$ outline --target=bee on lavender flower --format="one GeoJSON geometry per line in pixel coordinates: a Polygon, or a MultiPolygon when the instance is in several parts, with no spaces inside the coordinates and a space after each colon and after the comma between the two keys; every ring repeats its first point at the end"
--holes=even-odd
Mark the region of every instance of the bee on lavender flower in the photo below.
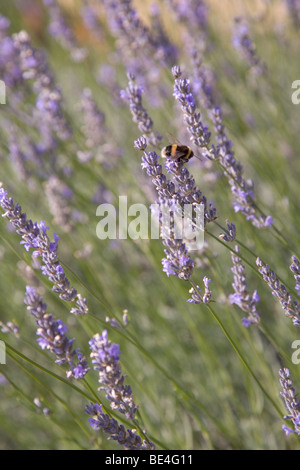
{"type": "Polygon", "coordinates": [[[191,148],[185,145],[182,145],[176,138],[171,135],[169,135],[170,139],[171,139],[176,142],[170,145],[166,146],[162,149],[161,154],[162,158],[166,158],[172,160],[176,160],[179,162],[184,162],[186,163],[194,156],[200,160],[202,160],[199,156],[195,155],[195,154],[191,148]]]}

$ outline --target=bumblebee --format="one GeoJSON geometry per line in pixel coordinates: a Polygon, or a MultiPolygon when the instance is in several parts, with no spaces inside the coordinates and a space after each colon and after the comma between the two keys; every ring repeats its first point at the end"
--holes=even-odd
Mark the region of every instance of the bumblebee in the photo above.
{"type": "Polygon", "coordinates": [[[163,158],[180,161],[187,162],[194,156],[194,153],[191,148],[185,145],[173,144],[167,146],[163,148],[161,154],[163,158]]]}
{"type": "Polygon", "coordinates": [[[162,158],[166,158],[175,161],[177,161],[186,163],[194,156],[200,160],[202,160],[199,156],[195,154],[191,148],[187,146],[180,143],[175,137],[168,133],[168,137],[171,142],[177,142],[170,145],[166,146],[162,149],[161,154],[162,158]]]}

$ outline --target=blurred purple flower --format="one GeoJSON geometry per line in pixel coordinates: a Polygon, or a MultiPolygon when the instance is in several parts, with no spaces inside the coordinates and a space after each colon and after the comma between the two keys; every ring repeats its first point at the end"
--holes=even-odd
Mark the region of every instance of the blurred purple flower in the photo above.
{"type": "Polygon", "coordinates": [[[235,212],[241,212],[246,216],[246,220],[250,220],[252,224],[258,228],[266,228],[272,225],[274,219],[270,216],[266,216],[258,215],[254,202],[254,184],[252,180],[245,180],[243,177],[243,168],[240,162],[235,159],[234,154],[232,141],[228,137],[223,122],[222,109],[218,106],[216,106],[210,110],[210,116],[213,122],[218,144],[218,155],[222,165],[225,170],[224,173],[228,180],[235,199],[233,205],[235,212]]]}
{"type": "Polygon", "coordinates": [[[4,16],[0,15],[0,75],[1,79],[5,82],[6,86],[11,87],[16,87],[22,83],[23,79],[21,69],[19,65],[18,56],[18,52],[15,47],[14,41],[9,35],[8,31],[10,26],[10,21],[4,16]]]}
{"type": "Polygon", "coordinates": [[[43,0],[44,4],[47,8],[49,13],[49,24],[48,29],[50,34],[61,43],[62,47],[69,51],[72,59],[76,62],[82,62],[86,58],[87,54],[87,50],[79,46],[76,38],[71,27],[70,26],[66,16],[63,11],[59,4],[56,0],[43,0]]]}
{"type": "Polygon", "coordinates": [[[22,71],[22,77],[26,80],[33,80],[32,88],[36,96],[35,121],[43,139],[40,145],[41,151],[44,147],[47,150],[55,148],[55,141],[53,133],[61,140],[67,140],[71,138],[72,132],[64,114],[62,95],[57,85],[43,53],[32,46],[30,36],[24,30],[19,33],[13,35],[14,46],[18,53],[18,62],[22,71]]]}
{"type": "Polygon", "coordinates": [[[252,71],[259,75],[263,74],[266,70],[266,65],[261,61],[256,52],[256,47],[250,36],[248,23],[242,18],[238,17],[235,19],[233,36],[232,41],[234,48],[238,50],[251,68],[252,71]]]}
{"type": "Polygon", "coordinates": [[[298,29],[300,26],[300,1],[298,0],[285,0],[290,16],[293,22],[295,28],[298,29]]]}

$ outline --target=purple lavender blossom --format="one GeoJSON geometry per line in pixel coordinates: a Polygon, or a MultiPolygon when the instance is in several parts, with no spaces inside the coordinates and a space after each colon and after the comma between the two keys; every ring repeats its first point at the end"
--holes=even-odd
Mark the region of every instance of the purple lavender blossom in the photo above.
{"type": "Polygon", "coordinates": [[[208,9],[205,0],[166,0],[169,8],[175,16],[176,23],[183,23],[182,34],[182,42],[184,45],[185,53],[190,57],[194,79],[194,83],[193,87],[195,95],[203,106],[203,99],[205,108],[212,102],[207,102],[207,97],[212,98],[213,94],[208,79],[208,68],[200,67],[202,63],[204,52],[209,49],[210,45],[207,32],[207,15],[208,9]],[[205,89],[208,93],[201,93],[205,89]]]}
{"type": "Polygon", "coordinates": [[[236,294],[229,295],[229,299],[231,304],[235,303],[244,311],[248,313],[248,317],[242,319],[242,323],[246,328],[252,324],[257,324],[260,320],[260,316],[256,308],[256,304],[260,299],[260,297],[255,290],[252,295],[247,291],[247,285],[245,271],[245,267],[242,263],[242,259],[238,256],[239,248],[236,244],[235,249],[235,253],[232,253],[232,258],[233,266],[231,269],[234,275],[234,282],[232,285],[236,294]]]}
{"type": "Polygon", "coordinates": [[[218,144],[218,155],[221,163],[224,169],[224,173],[228,180],[235,199],[233,205],[235,212],[241,211],[252,224],[258,228],[266,228],[272,225],[274,219],[270,216],[265,216],[257,215],[257,211],[254,202],[254,184],[252,180],[245,180],[243,177],[243,168],[240,162],[237,161],[234,156],[232,141],[228,137],[223,122],[222,111],[220,107],[217,106],[210,110],[210,116],[214,124],[214,127],[218,144]]]}
{"type": "Polygon", "coordinates": [[[295,280],[296,280],[296,284],[295,288],[299,296],[300,294],[300,264],[298,259],[296,256],[292,256],[292,263],[290,266],[290,270],[293,272],[295,280]]]}
{"type": "Polygon", "coordinates": [[[254,43],[250,37],[249,31],[249,27],[246,21],[242,18],[237,17],[239,18],[235,18],[234,30],[232,42],[235,49],[237,49],[254,72],[259,75],[263,74],[266,70],[266,65],[261,61],[256,52],[256,47],[254,43]]]}
{"type": "Polygon", "coordinates": [[[153,53],[154,40],[148,28],[143,23],[139,17],[137,11],[132,6],[131,0],[103,0],[109,24],[113,33],[128,45],[130,44],[132,50],[137,51],[141,48],[147,53],[146,49],[151,50],[153,53]]]}
{"type": "Polygon", "coordinates": [[[178,21],[185,22],[188,26],[193,28],[195,32],[199,34],[202,30],[206,28],[207,24],[207,17],[208,9],[206,3],[202,0],[168,0],[170,7],[177,17],[178,21]]]}
{"type": "Polygon", "coordinates": [[[7,33],[8,30],[10,26],[10,20],[2,15],[0,15],[0,39],[3,39],[7,33]]]}
{"type": "Polygon", "coordinates": [[[9,156],[18,176],[21,181],[26,181],[28,178],[28,172],[26,166],[26,160],[27,160],[26,156],[22,151],[18,143],[16,134],[16,130],[11,126],[9,137],[9,156]]]}
{"type": "MultiPolygon", "coordinates": [[[[146,170],[147,174],[152,177],[152,181],[156,188],[159,196],[159,203],[164,205],[166,201],[178,202],[181,203],[181,196],[175,192],[175,185],[167,180],[166,176],[162,172],[162,166],[158,164],[158,155],[154,152],[146,152],[145,150],[147,146],[146,140],[144,138],[140,138],[135,143],[135,147],[144,151],[144,154],[142,158],[142,168],[146,170]]],[[[166,248],[165,253],[167,257],[162,259],[163,271],[168,275],[175,275],[184,280],[188,280],[192,274],[194,267],[194,261],[188,256],[187,249],[182,239],[166,238],[162,241],[166,248]]]]}
{"type": "Polygon", "coordinates": [[[83,116],[84,125],[82,126],[82,130],[86,139],[85,144],[88,151],[81,152],[83,151],[78,152],[78,157],[81,162],[85,162],[103,153],[103,145],[105,141],[107,130],[104,124],[105,118],[104,114],[100,110],[93,97],[91,90],[87,88],[83,90],[80,101],[79,108],[83,116]]]}
{"type": "Polygon", "coordinates": [[[43,53],[32,46],[30,36],[24,31],[13,35],[14,46],[18,52],[18,62],[22,71],[22,76],[24,80],[33,80],[32,89],[37,96],[36,101],[35,115],[36,124],[41,133],[45,141],[39,145],[47,150],[55,148],[55,141],[53,133],[60,139],[65,141],[71,138],[72,132],[64,114],[62,94],[56,83],[43,53]]]}
{"type": "Polygon", "coordinates": [[[206,126],[202,122],[200,113],[196,109],[196,104],[191,83],[189,79],[182,78],[182,73],[179,66],[172,67],[172,73],[175,80],[174,83],[174,91],[173,95],[180,104],[184,115],[184,121],[191,136],[193,143],[200,148],[201,153],[205,158],[214,159],[218,158],[217,149],[212,145],[210,146],[211,134],[206,126]]]}
{"type": "Polygon", "coordinates": [[[58,294],[61,299],[70,302],[74,302],[76,306],[71,309],[71,313],[78,315],[85,315],[88,311],[87,301],[80,296],[74,287],[70,287],[70,283],[64,272],[63,268],[60,263],[57,252],[59,237],[54,232],[54,241],[50,240],[47,234],[48,228],[43,220],[39,225],[36,221],[34,224],[31,220],[27,220],[26,214],[22,213],[22,209],[19,204],[15,204],[12,198],[8,197],[7,191],[0,187],[0,204],[4,211],[3,217],[7,217],[17,233],[22,236],[21,244],[23,244],[26,251],[34,248],[33,255],[41,258],[43,264],[41,268],[43,274],[46,275],[53,285],[53,291],[58,294]]]}
{"type": "Polygon", "coordinates": [[[86,359],[82,354],[79,349],[73,350],[74,339],[70,340],[67,336],[67,327],[61,320],[57,320],[50,314],[46,312],[47,307],[42,297],[38,295],[33,287],[27,286],[24,301],[27,306],[27,308],[36,319],[36,324],[38,325],[37,334],[40,337],[37,339],[39,346],[43,349],[47,349],[56,355],[56,363],[60,365],[67,363],[72,367],[66,372],[67,377],[70,378],[80,379],[85,376],[89,369],[86,359]],[[74,358],[77,354],[77,360],[75,363],[74,358]]]}
{"type": "Polygon", "coordinates": [[[123,414],[129,419],[133,420],[135,416],[137,408],[133,400],[131,387],[128,385],[124,385],[124,380],[126,376],[121,374],[121,367],[119,362],[120,358],[120,349],[119,344],[111,343],[108,338],[107,330],[103,330],[102,335],[97,334],[90,340],[89,345],[90,345],[92,362],[94,365],[94,369],[99,371],[99,383],[102,384],[99,390],[105,390],[106,394],[106,398],[110,401],[110,405],[112,409],[116,409],[123,414]]]}
{"type": "Polygon", "coordinates": [[[22,76],[22,72],[19,65],[18,60],[18,53],[15,47],[14,42],[12,38],[8,32],[10,25],[10,21],[4,16],[0,15],[0,75],[1,79],[5,82],[6,86],[14,88],[21,84],[23,80],[22,76]]]}
{"type": "Polygon", "coordinates": [[[55,175],[50,175],[48,179],[45,183],[45,193],[50,210],[53,216],[53,223],[59,226],[66,232],[70,232],[73,228],[72,213],[72,209],[70,205],[70,201],[73,196],[72,190],[55,175]]]}
{"type": "Polygon", "coordinates": [[[215,77],[213,72],[208,66],[204,66],[202,56],[196,48],[195,48],[190,51],[191,60],[193,67],[193,88],[195,95],[198,99],[200,106],[206,109],[212,109],[215,105],[216,99],[214,95],[215,77]]]}
{"type": "Polygon", "coordinates": [[[161,135],[153,132],[153,122],[151,118],[148,114],[146,109],[142,106],[142,88],[136,84],[135,77],[133,74],[129,73],[128,76],[129,81],[126,90],[121,90],[121,97],[128,102],[129,106],[132,116],[134,122],[137,123],[139,129],[147,139],[150,144],[154,146],[157,146],[161,140],[161,135]]]}
{"type": "Polygon", "coordinates": [[[118,38],[118,45],[124,56],[125,61],[128,56],[135,54],[137,59],[142,51],[143,56],[143,60],[153,67],[157,61],[164,66],[167,64],[173,65],[177,55],[177,48],[171,44],[164,34],[161,27],[158,23],[157,14],[155,15],[156,21],[151,30],[147,28],[138,15],[137,11],[133,8],[131,0],[103,0],[105,6],[108,22],[114,35],[118,38]]]}
{"type": "Polygon", "coordinates": [[[59,4],[56,0],[43,0],[44,5],[47,7],[50,16],[48,29],[50,34],[61,43],[62,47],[69,51],[70,51],[72,59],[76,62],[82,62],[86,58],[87,54],[87,50],[83,48],[80,48],[73,32],[67,20],[66,16],[63,12],[59,4]]]}
{"type": "Polygon", "coordinates": [[[158,164],[159,156],[154,152],[146,152],[147,144],[146,138],[142,136],[135,141],[134,147],[139,150],[143,151],[142,163],[141,165],[148,175],[148,176],[152,177],[152,181],[158,193],[159,197],[163,198],[167,198],[171,199],[175,197],[175,187],[173,183],[169,182],[165,175],[163,174],[162,169],[162,165],[158,164]]]}
{"type": "Polygon", "coordinates": [[[32,175],[40,177],[42,173],[41,169],[44,165],[45,161],[43,161],[39,152],[37,145],[33,142],[29,136],[20,134],[20,129],[18,128],[8,120],[4,124],[4,128],[6,132],[7,136],[9,151],[9,158],[12,164],[12,167],[21,181],[26,181],[29,187],[33,180],[32,175]]]}
{"type": "Polygon", "coordinates": [[[181,201],[181,205],[188,204],[197,205],[204,204],[204,225],[216,219],[217,218],[216,209],[211,201],[209,204],[206,197],[195,184],[195,180],[186,167],[184,167],[184,161],[175,161],[170,159],[166,161],[165,166],[168,172],[172,174],[175,182],[177,186],[177,199],[181,201]]]}
{"type": "Polygon", "coordinates": [[[89,423],[92,428],[97,431],[102,429],[105,433],[110,435],[109,440],[114,440],[124,447],[125,450],[155,450],[155,447],[150,441],[142,440],[139,435],[137,435],[135,430],[127,429],[127,432],[123,425],[119,425],[115,419],[111,418],[106,414],[102,410],[102,405],[92,403],[86,406],[85,413],[93,417],[89,419],[89,423]]]}
{"type": "Polygon", "coordinates": [[[81,15],[83,19],[85,25],[92,33],[98,40],[103,40],[103,38],[102,25],[95,9],[94,6],[87,1],[86,0],[84,5],[81,9],[81,15]]]}
{"type": "Polygon", "coordinates": [[[271,270],[269,266],[264,264],[258,257],[256,263],[258,267],[258,271],[262,274],[263,278],[271,289],[274,297],[278,299],[285,313],[285,315],[292,319],[294,325],[299,327],[300,323],[300,305],[297,301],[293,299],[291,295],[288,291],[285,285],[281,284],[275,272],[271,270]]]}
{"type": "Polygon", "coordinates": [[[226,233],[223,233],[219,235],[219,238],[226,242],[231,242],[236,240],[236,227],[234,223],[230,223],[229,220],[226,220],[227,229],[226,233]]]}
{"type": "Polygon", "coordinates": [[[82,93],[78,107],[81,111],[83,123],[82,129],[85,139],[85,145],[86,149],[82,149],[77,152],[77,157],[81,163],[85,163],[94,158],[103,168],[108,170],[116,166],[119,162],[123,154],[123,149],[117,146],[108,128],[105,124],[105,116],[96,102],[90,89],[85,88],[82,93]]]}
{"type": "Polygon", "coordinates": [[[178,48],[170,40],[168,36],[164,30],[160,15],[159,9],[157,4],[153,4],[151,7],[151,33],[155,36],[156,52],[156,57],[160,63],[167,66],[171,66],[177,62],[178,56],[178,48]]]}
{"type": "Polygon", "coordinates": [[[166,257],[162,259],[163,271],[168,275],[175,275],[184,280],[189,280],[193,272],[194,268],[194,261],[189,257],[188,252],[186,246],[181,239],[170,238],[170,239],[163,240],[163,244],[168,248],[164,250],[166,257]]]}
{"type": "Polygon", "coordinates": [[[121,63],[123,63],[127,71],[135,75],[140,83],[147,92],[147,100],[154,107],[161,106],[162,100],[167,94],[167,88],[161,79],[162,69],[168,64],[173,65],[174,61],[177,56],[177,48],[170,43],[165,36],[163,39],[161,30],[157,30],[157,38],[155,32],[155,28],[150,28],[146,27],[135,8],[133,8],[131,0],[103,0],[108,23],[112,33],[116,38],[116,49],[115,53],[121,63]]]}
{"type": "Polygon", "coordinates": [[[294,429],[290,428],[284,424],[282,427],[287,436],[291,433],[297,433],[300,437],[300,403],[295,393],[292,381],[290,378],[290,372],[288,368],[279,369],[280,381],[283,390],[279,393],[284,397],[285,405],[290,415],[284,416],[285,419],[292,421],[294,429]]]}
{"type": "Polygon", "coordinates": [[[14,323],[10,321],[3,323],[1,320],[0,323],[1,333],[10,333],[16,336],[17,337],[19,337],[19,327],[14,323]]]}
{"type": "Polygon", "coordinates": [[[293,22],[295,28],[298,29],[300,26],[300,1],[298,0],[285,0],[290,16],[293,22]]]}
{"type": "MultiPolygon", "coordinates": [[[[187,169],[183,167],[184,163],[167,161],[166,166],[167,170],[173,174],[178,187],[177,191],[174,183],[168,181],[167,177],[162,173],[162,167],[158,162],[158,155],[154,152],[146,152],[147,144],[146,139],[143,137],[135,141],[135,148],[144,152],[142,159],[142,168],[146,170],[147,174],[152,177],[152,182],[156,187],[159,197],[159,206],[166,205],[172,206],[177,203],[183,210],[185,204],[204,205],[204,224],[216,218],[216,211],[211,203],[207,209],[206,198],[196,186],[194,180],[187,169]]],[[[184,280],[189,280],[193,272],[194,266],[194,262],[188,254],[186,245],[182,239],[176,239],[174,236],[164,237],[163,243],[166,248],[165,253],[167,257],[162,259],[163,270],[168,276],[175,275],[184,280]]],[[[174,231],[174,221],[170,220],[170,229],[174,231]]],[[[194,221],[190,220],[191,227],[194,227],[194,221]]],[[[163,233],[164,226],[161,227],[163,233]]]]}
{"type": "Polygon", "coordinates": [[[190,290],[191,298],[187,300],[187,302],[197,304],[202,304],[200,303],[206,304],[210,302],[211,300],[212,293],[209,287],[209,283],[212,281],[206,275],[203,279],[203,283],[205,288],[204,295],[203,293],[199,286],[193,286],[190,290]]]}

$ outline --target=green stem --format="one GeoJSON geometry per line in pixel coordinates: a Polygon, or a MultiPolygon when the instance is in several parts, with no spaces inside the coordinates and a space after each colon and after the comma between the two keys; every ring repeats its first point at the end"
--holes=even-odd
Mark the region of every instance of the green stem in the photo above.
{"type": "Polygon", "coordinates": [[[261,384],[259,380],[254,373],[249,365],[244,358],[242,354],[236,344],[232,338],[219,318],[209,304],[207,304],[207,307],[213,317],[218,324],[227,339],[233,348],[243,365],[254,380],[267,398],[271,403],[281,418],[282,417],[282,413],[279,407],[263,386],[261,384]]]}

